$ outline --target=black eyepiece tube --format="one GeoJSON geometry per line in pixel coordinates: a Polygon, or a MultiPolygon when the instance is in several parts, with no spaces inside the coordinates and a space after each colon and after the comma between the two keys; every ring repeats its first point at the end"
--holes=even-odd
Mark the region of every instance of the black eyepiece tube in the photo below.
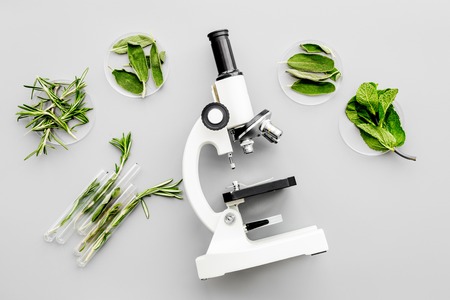
{"type": "Polygon", "coordinates": [[[222,30],[217,30],[208,34],[209,41],[210,40],[213,53],[219,75],[218,74],[217,80],[223,79],[232,76],[239,75],[243,74],[237,69],[235,61],[232,50],[230,41],[228,37],[228,32],[227,28],[222,30]]]}

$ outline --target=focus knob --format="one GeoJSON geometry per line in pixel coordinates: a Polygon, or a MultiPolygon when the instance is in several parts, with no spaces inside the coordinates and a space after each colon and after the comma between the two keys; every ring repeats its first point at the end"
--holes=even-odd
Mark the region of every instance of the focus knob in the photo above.
{"type": "Polygon", "coordinates": [[[230,115],[228,109],[221,103],[214,102],[205,106],[201,114],[202,122],[208,129],[216,131],[224,128],[228,124],[230,115]]]}

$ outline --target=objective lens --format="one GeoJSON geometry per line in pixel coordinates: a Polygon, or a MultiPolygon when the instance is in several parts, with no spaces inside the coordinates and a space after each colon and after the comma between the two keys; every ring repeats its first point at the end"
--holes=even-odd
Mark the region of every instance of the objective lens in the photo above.
{"type": "Polygon", "coordinates": [[[270,120],[265,120],[261,125],[260,130],[265,138],[271,142],[274,143],[278,143],[279,140],[283,132],[278,128],[274,125],[272,124],[270,120]]]}

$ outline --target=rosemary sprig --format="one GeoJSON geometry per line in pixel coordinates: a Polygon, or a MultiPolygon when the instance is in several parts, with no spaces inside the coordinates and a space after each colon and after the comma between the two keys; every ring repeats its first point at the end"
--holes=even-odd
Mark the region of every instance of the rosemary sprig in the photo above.
{"type": "MultiPolygon", "coordinates": [[[[87,214],[93,211],[97,206],[108,194],[112,192],[111,189],[114,184],[119,176],[130,154],[132,144],[131,133],[130,131],[126,136],[122,133],[122,138],[113,138],[109,143],[117,148],[121,151],[120,161],[119,165],[115,164],[115,173],[106,183],[94,196],[90,202],[83,210],[83,214],[87,214]]],[[[93,215],[92,221],[95,222],[99,216],[103,213],[104,208],[106,208],[107,204],[103,206],[101,211],[93,215]]],[[[109,204],[110,199],[108,199],[109,204]]]]}
{"type": "Polygon", "coordinates": [[[42,154],[47,154],[48,148],[56,148],[48,144],[53,140],[67,150],[66,145],[54,134],[58,130],[62,130],[66,132],[75,139],[77,139],[73,132],[74,128],[89,122],[87,114],[93,108],[85,107],[85,96],[84,89],[86,86],[85,79],[88,69],[86,69],[80,78],[75,77],[75,80],[70,83],[53,82],[48,79],[38,76],[32,86],[27,85],[23,86],[31,89],[31,98],[33,98],[35,91],[41,92],[46,96],[37,96],[38,103],[31,105],[25,104],[17,106],[21,109],[17,114],[17,120],[26,119],[30,119],[26,126],[31,131],[39,132],[41,136],[37,149],[30,153],[24,160],[26,160],[34,155],[38,156],[42,154]]]}
{"type": "Polygon", "coordinates": [[[68,221],[70,220],[77,209],[84,204],[87,199],[94,193],[96,192],[100,185],[100,183],[98,179],[94,179],[82,194],[73,202],[72,207],[70,210],[62,220],[54,227],[47,232],[50,234],[54,233],[68,221]]]}
{"type": "Polygon", "coordinates": [[[97,238],[106,228],[111,221],[115,218],[122,208],[123,204],[124,203],[115,203],[99,221],[95,228],[88,233],[88,234],[82,241],[77,248],[77,251],[81,253],[86,247],[86,246],[97,238]]]}
{"type": "Polygon", "coordinates": [[[154,186],[138,194],[129,202],[123,208],[114,218],[106,228],[97,238],[90,249],[88,253],[84,256],[84,261],[88,262],[92,257],[107,241],[116,228],[120,225],[123,221],[135,208],[139,203],[143,203],[144,211],[147,218],[149,218],[148,209],[145,203],[144,199],[153,195],[155,195],[172,198],[182,199],[181,195],[182,191],[178,187],[182,180],[170,185],[173,181],[173,179],[169,179],[154,186]]]}

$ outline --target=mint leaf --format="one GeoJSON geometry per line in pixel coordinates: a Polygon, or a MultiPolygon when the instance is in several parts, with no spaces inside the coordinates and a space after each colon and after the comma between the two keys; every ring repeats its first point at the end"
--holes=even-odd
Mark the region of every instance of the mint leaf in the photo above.
{"type": "Polygon", "coordinates": [[[345,112],[349,120],[356,125],[362,124],[365,123],[358,115],[356,108],[356,95],[349,100],[349,101],[346,107],[346,111],[345,112]]]}
{"type": "Polygon", "coordinates": [[[406,139],[406,135],[401,125],[400,119],[392,104],[388,109],[386,115],[386,127],[389,132],[394,136],[396,140],[395,147],[398,147],[403,145],[406,139]]]}
{"type": "Polygon", "coordinates": [[[377,90],[377,84],[372,82],[367,82],[360,85],[355,96],[348,101],[345,112],[349,120],[359,129],[361,137],[370,148],[377,151],[385,151],[389,150],[406,159],[415,161],[416,157],[401,153],[397,148],[403,145],[406,139],[406,135],[402,127],[399,116],[395,110],[393,103],[398,93],[398,89],[393,89],[377,90]]]}
{"type": "Polygon", "coordinates": [[[375,125],[374,121],[371,116],[366,107],[362,105],[356,101],[356,96],[355,96],[350,99],[350,100],[347,105],[346,110],[346,114],[349,120],[356,125],[367,123],[369,123],[375,125]]]}
{"type": "Polygon", "coordinates": [[[384,146],[375,138],[370,135],[361,129],[359,129],[361,137],[362,137],[365,142],[371,149],[384,152],[389,150],[384,146]]]}
{"type": "Polygon", "coordinates": [[[361,84],[357,91],[356,96],[356,98],[357,102],[367,107],[370,113],[374,115],[378,112],[379,101],[378,97],[377,88],[377,84],[376,84],[372,82],[367,82],[369,83],[365,83],[361,84]]]}
{"type": "Polygon", "coordinates": [[[355,105],[356,110],[359,117],[366,123],[368,123],[374,125],[374,126],[377,125],[376,117],[372,115],[371,115],[366,106],[361,105],[360,103],[356,102],[355,105]]]}
{"type": "Polygon", "coordinates": [[[377,139],[380,143],[382,145],[388,149],[394,151],[394,149],[396,145],[396,140],[394,136],[387,129],[380,127],[375,126],[371,124],[359,124],[361,125],[357,125],[357,127],[364,131],[364,132],[377,139]]]}
{"type": "Polygon", "coordinates": [[[398,89],[387,89],[380,93],[378,94],[379,104],[381,108],[379,111],[380,117],[379,115],[380,123],[384,122],[384,119],[387,111],[395,99],[396,96],[398,92],[398,89]]]}

